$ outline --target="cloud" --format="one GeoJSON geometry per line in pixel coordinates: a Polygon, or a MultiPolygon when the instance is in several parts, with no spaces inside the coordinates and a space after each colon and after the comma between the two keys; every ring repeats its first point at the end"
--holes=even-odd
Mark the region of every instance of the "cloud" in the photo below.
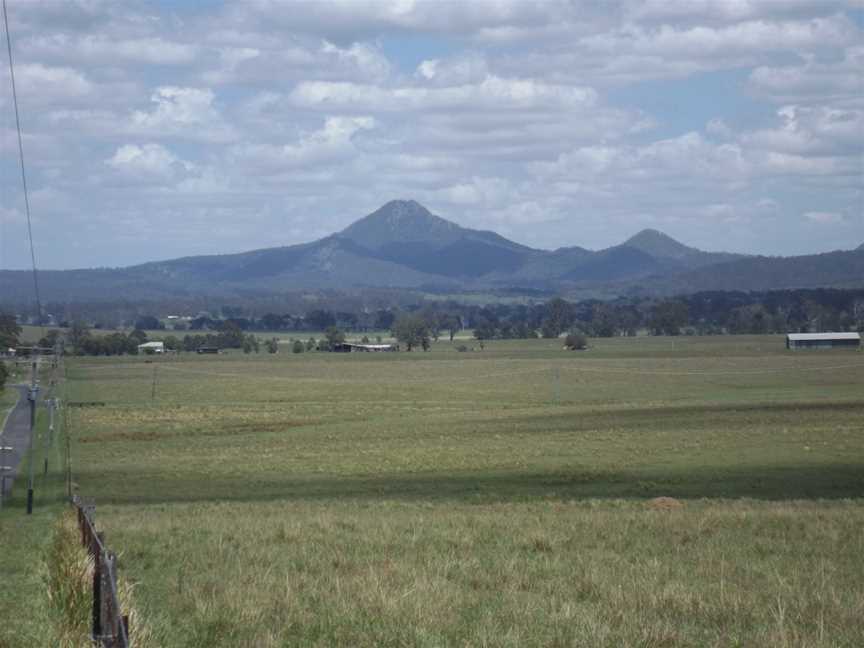
{"type": "Polygon", "coordinates": [[[111,158],[104,163],[128,179],[132,179],[142,183],[165,182],[170,184],[181,180],[192,169],[192,165],[179,159],[165,147],[156,143],[147,143],[142,145],[130,144],[125,144],[119,147],[111,158]]]}
{"type": "MultiPolygon", "coordinates": [[[[360,0],[282,1],[261,0],[171,11],[153,3],[70,2],[18,4],[10,6],[29,174],[33,191],[43,197],[44,216],[81,231],[100,223],[77,263],[144,260],[144,256],[185,254],[196,232],[216,232],[210,253],[272,245],[272,231],[284,232],[283,244],[336,230],[395,196],[412,196],[466,225],[498,229],[521,241],[549,247],[571,244],[601,246],[620,241],[639,227],[661,227],[690,241],[762,251],[806,251],[836,244],[840,235],[864,239],[860,212],[864,147],[863,32],[849,2],[732,0],[573,2],[569,0],[499,0],[483,3],[360,0]],[[123,222],[154,223],[178,236],[157,246],[122,247],[123,222]],[[841,214],[845,220],[816,223],[804,214],[841,214]],[[239,220],[256,224],[237,234],[239,220]]],[[[17,146],[8,93],[0,93],[0,148],[12,161],[17,146]]],[[[0,210],[17,210],[11,189],[9,175],[0,177],[0,210]]],[[[51,259],[74,254],[57,246],[51,259]]],[[[0,64],[0,80],[8,87],[8,75],[0,64]]]]}
{"type": "MultiPolygon", "coordinates": [[[[42,104],[51,104],[76,99],[90,94],[94,87],[82,72],[69,67],[48,66],[38,63],[27,63],[17,66],[16,73],[17,90],[22,102],[42,104]]],[[[8,84],[8,73],[3,80],[8,84]]]]}
{"type": "Polygon", "coordinates": [[[360,153],[352,140],[353,136],[359,132],[373,129],[377,123],[369,116],[345,117],[327,117],[321,129],[302,135],[297,143],[280,146],[266,144],[236,146],[232,154],[238,163],[250,166],[262,172],[280,173],[299,168],[310,170],[319,165],[343,162],[360,153]]]}
{"type": "Polygon", "coordinates": [[[193,44],[174,41],[157,36],[112,39],[101,35],[89,35],[61,33],[57,34],[40,35],[28,40],[24,45],[28,55],[42,57],[54,60],[74,61],[79,64],[85,62],[91,65],[106,66],[116,65],[119,60],[145,64],[166,65],[180,65],[192,63],[199,54],[199,47],[193,44]]]}
{"type": "Polygon", "coordinates": [[[559,107],[583,108],[593,105],[597,100],[597,93],[592,88],[548,84],[530,79],[507,79],[489,76],[478,83],[436,88],[420,86],[407,86],[392,88],[364,84],[309,81],[298,84],[289,96],[289,101],[297,107],[330,110],[344,108],[352,110],[361,109],[371,109],[383,111],[399,111],[407,109],[439,110],[444,109],[486,109],[496,111],[515,109],[559,107]]]}
{"type": "Polygon", "coordinates": [[[821,106],[801,106],[792,105],[783,107],[776,112],[781,122],[778,128],[760,130],[742,135],[742,141],[756,147],[784,154],[819,156],[850,156],[854,159],[859,157],[864,146],[864,110],[851,110],[821,106]]]}
{"type": "Polygon", "coordinates": [[[750,86],[759,94],[778,102],[823,102],[827,99],[844,102],[851,101],[861,106],[864,90],[864,45],[845,48],[840,59],[833,61],[821,61],[811,55],[803,57],[803,62],[797,65],[775,66],[761,66],[754,69],[749,76],[750,86]]]}
{"type": "Polygon", "coordinates": [[[226,142],[235,139],[237,135],[233,128],[223,120],[222,116],[214,104],[215,94],[208,89],[168,86],[161,86],[151,97],[151,102],[156,105],[150,112],[137,110],[131,114],[129,128],[130,132],[141,133],[148,133],[159,136],[169,135],[182,138],[199,139],[214,142],[226,142]]]}
{"type": "Polygon", "coordinates": [[[477,53],[472,52],[460,56],[443,59],[429,59],[422,61],[418,66],[414,76],[425,82],[440,86],[464,85],[481,82],[490,76],[488,65],[485,58],[477,53]]]}

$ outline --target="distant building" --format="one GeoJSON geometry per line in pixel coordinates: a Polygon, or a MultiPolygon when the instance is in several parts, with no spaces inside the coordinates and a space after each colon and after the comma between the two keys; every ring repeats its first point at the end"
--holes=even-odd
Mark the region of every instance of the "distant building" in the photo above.
{"type": "Polygon", "coordinates": [[[198,354],[218,354],[221,350],[217,347],[212,347],[202,346],[196,350],[198,354]]]}
{"type": "Polygon", "coordinates": [[[861,342],[861,337],[859,333],[855,332],[841,332],[837,333],[796,333],[788,334],[786,340],[786,345],[787,349],[817,348],[860,348],[861,342]]]}
{"type": "Polygon", "coordinates": [[[160,341],[152,341],[154,342],[149,342],[138,345],[138,354],[147,354],[151,353],[160,354],[165,353],[164,342],[160,341]]]}
{"type": "Polygon", "coordinates": [[[349,343],[341,343],[333,346],[332,351],[337,352],[388,352],[397,351],[398,347],[396,345],[388,344],[361,344],[349,343]]]}

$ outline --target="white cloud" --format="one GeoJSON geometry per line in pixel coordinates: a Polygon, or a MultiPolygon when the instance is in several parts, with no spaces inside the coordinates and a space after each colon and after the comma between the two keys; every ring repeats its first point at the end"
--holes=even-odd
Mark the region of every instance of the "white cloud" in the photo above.
{"type": "MultiPolygon", "coordinates": [[[[846,2],[729,0],[577,2],[566,0],[504,0],[476,3],[400,0],[251,1],[170,13],[153,4],[17,3],[12,15],[30,178],[48,214],[82,230],[97,221],[102,228],[81,262],[90,263],[100,248],[133,255],[152,254],[153,247],[102,245],[120,221],[158,223],[179,237],[159,253],[171,257],[199,231],[219,231],[219,245],[268,246],[274,227],[288,237],[279,244],[332,231],[395,196],[412,196],[467,225],[492,228],[536,245],[603,245],[619,241],[638,227],[653,226],[691,234],[689,241],[758,250],[805,251],[836,243],[840,234],[864,240],[860,211],[864,157],[864,34],[846,2]],[[816,223],[804,214],[840,214],[844,220],[816,223]],[[257,225],[239,238],[236,223],[244,218],[257,225]]],[[[0,150],[15,154],[15,135],[9,120],[0,125],[0,150]]],[[[0,178],[0,209],[16,210],[8,180],[0,178]]],[[[0,93],[0,113],[10,116],[9,93],[0,93]]]]}
{"type": "Polygon", "coordinates": [[[462,85],[481,82],[490,76],[489,69],[485,58],[474,52],[446,59],[430,59],[422,61],[417,68],[415,76],[428,83],[440,86],[462,85]]]}
{"type": "Polygon", "coordinates": [[[847,47],[838,61],[821,61],[811,55],[805,56],[802,64],[779,66],[759,66],[750,73],[749,80],[751,86],[755,91],[776,101],[785,102],[804,102],[809,101],[824,102],[826,98],[834,100],[851,100],[860,104],[864,95],[864,46],[847,47]]]}
{"type": "Polygon", "coordinates": [[[268,144],[245,145],[234,148],[233,155],[239,164],[249,165],[263,172],[280,173],[293,169],[312,170],[315,166],[343,162],[360,153],[352,141],[353,136],[361,131],[374,129],[376,123],[373,118],[366,116],[357,117],[328,117],[321,129],[303,135],[296,144],[290,144],[279,146],[268,144]]]}
{"type": "Polygon", "coordinates": [[[514,109],[561,107],[582,108],[593,106],[597,100],[597,93],[591,88],[548,84],[530,79],[506,79],[489,75],[479,83],[435,88],[419,86],[406,86],[393,88],[344,82],[329,82],[309,81],[298,84],[288,97],[291,103],[298,107],[330,110],[337,108],[395,111],[410,109],[436,110],[465,108],[475,110],[483,109],[496,111],[514,109]]]}
{"type": "Polygon", "coordinates": [[[777,113],[781,122],[778,128],[761,130],[743,135],[742,141],[753,146],[781,153],[818,156],[845,155],[859,156],[864,145],[864,110],[849,110],[820,106],[816,107],[791,105],[782,107],[777,113]]]}
{"type": "Polygon", "coordinates": [[[192,63],[199,54],[199,49],[196,45],[169,40],[158,36],[151,36],[140,38],[109,38],[103,35],[89,35],[62,33],[39,35],[27,41],[24,45],[29,55],[101,66],[116,65],[119,60],[145,64],[168,65],[180,65],[192,63]]]}
{"type": "Polygon", "coordinates": [[[137,110],[131,114],[129,128],[130,132],[147,133],[157,136],[172,136],[193,139],[201,139],[214,142],[225,142],[237,138],[233,128],[225,122],[214,104],[214,95],[211,90],[185,87],[164,86],[157,89],[151,97],[151,102],[155,104],[155,108],[149,112],[137,110]]]}
{"type": "MultiPolygon", "coordinates": [[[[44,103],[56,103],[63,100],[67,101],[87,95],[92,91],[93,85],[84,74],[73,68],[42,65],[38,63],[26,63],[16,66],[16,79],[18,94],[22,101],[44,103]]],[[[8,73],[3,78],[8,88],[8,73]]]]}
{"type": "Polygon", "coordinates": [[[388,60],[377,47],[363,43],[355,43],[347,48],[341,48],[325,40],[321,50],[326,55],[332,56],[339,65],[347,67],[348,72],[363,78],[375,81],[383,81],[391,75],[391,66],[388,60]]]}
{"type": "Polygon", "coordinates": [[[126,144],[119,147],[111,158],[105,161],[107,165],[128,178],[134,178],[144,182],[163,181],[168,183],[180,180],[191,167],[189,163],[183,162],[162,145],[154,143],[147,143],[142,145],[126,144]]]}

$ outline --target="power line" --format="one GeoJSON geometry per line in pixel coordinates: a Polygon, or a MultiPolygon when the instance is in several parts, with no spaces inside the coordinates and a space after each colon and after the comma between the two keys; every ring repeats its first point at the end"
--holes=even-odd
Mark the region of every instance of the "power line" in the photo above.
{"type": "Polygon", "coordinates": [[[39,324],[42,325],[42,308],[39,290],[37,268],[33,238],[29,197],[26,178],[23,143],[19,112],[12,54],[12,49],[6,0],[2,0],[4,21],[7,41],[7,48],[16,125],[24,200],[33,276],[34,290],[39,324]]]}

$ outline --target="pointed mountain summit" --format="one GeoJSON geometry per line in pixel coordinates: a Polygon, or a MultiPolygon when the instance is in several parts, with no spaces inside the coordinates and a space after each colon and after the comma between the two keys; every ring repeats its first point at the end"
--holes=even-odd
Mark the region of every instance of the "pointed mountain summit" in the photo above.
{"type": "Polygon", "coordinates": [[[342,231],[339,236],[346,238],[370,250],[377,250],[394,243],[415,242],[432,242],[443,244],[455,241],[462,237],[462,228],[456,224],[434,215],[422,205],[413,200],[394,200],[387,203],[372,213],[354,223],[342,231]]]}
{"type": "Polygon", "coordinates": [[[413,200],[393,200],[343,230],[338,236],[349,240],[370,250],[379,250],[395,244],[422,243],[436,247],[441,247],[465,240],[480,241],[512,250],[527,251],[531,249],[509,240],[493,232],[466,228],[433,214],[424,206],[413,200]]]}
{"type": "Polygon", "coordinates": [[[687,246],[662,232],[654,229],[644,229],[624,242],[623,245],[640,250],[656,258],[662,258],[679,259],[701,253],[698,249],[687,246]]]}
{"type": "Polygon", "coordinates": [[[654,229],[644,229],[615,248],[628,248],[639,251],[652,260],[660,262],[660,266],[654,270],[664,269],[668,271],[678,269],[695,268],[743,258],[747,255],[722,252],[707,252],[684,244],[662,232],[654,229]]]}
{"type": "Polygon", "coordinates": [[[447,277],[475,278],[493,272],[511,272],[537,251],[509,240],[493,232],[465,228],[433,214],[414,200],[394,200],[346,228],[336,236],[366,249],[380,259],[400,264],[418,272],[447,277]]]}

